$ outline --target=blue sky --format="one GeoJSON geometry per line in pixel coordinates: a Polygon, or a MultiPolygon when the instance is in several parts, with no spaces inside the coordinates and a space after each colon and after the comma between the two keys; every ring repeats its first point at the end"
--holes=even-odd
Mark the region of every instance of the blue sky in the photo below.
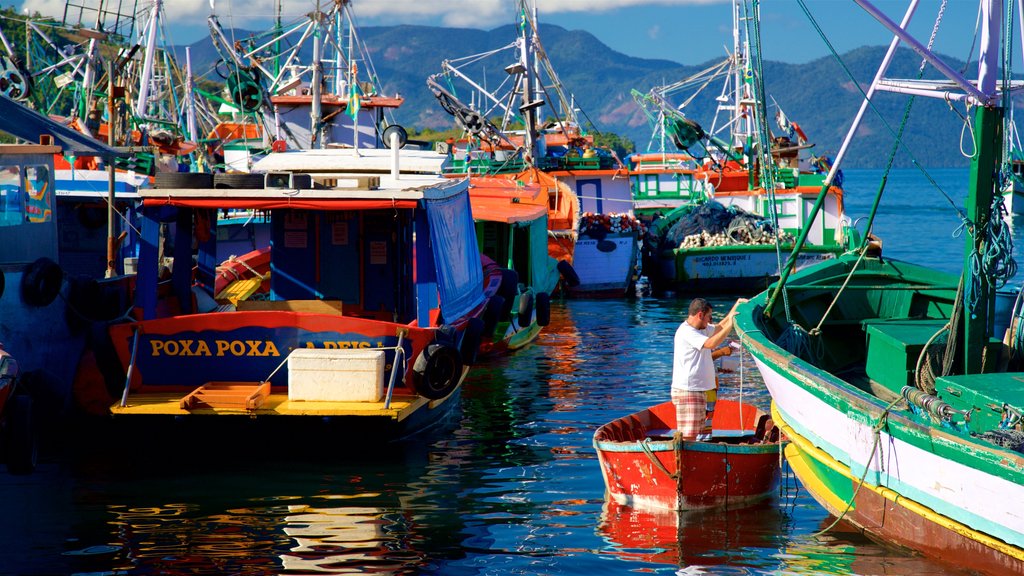
{"type": "MultiPolygon", "coordinates": [[[[724,56],[724,45],[730,44],[731,8],[730,0],[538,0],[540,21],[591,32],[610,47],[628,55],[649,58],[664,58],[690,64],[701,63],[724,56]]],[[[513,0],[353,0],[353,8],[360,25],[412,24],[457,26],[487,29],[514,22],[513,0]]],[[[764,0],[761,10],[765,59],[789,62],[805,62],[829,54],[826,47],[803,13],[796,0],[764,0]]],[[[804,0],[840,53],[859,46],[886,44],[892,36],[850,0],[804,0]]],[[[976,1],[949,0],[943,18],[944,25],[938,40],[939,51],[963,59],[970,49],[977,11],[976,1]]],[[[177,44],[192,43],[208,34],[205,18],[210,12],[210,0],[176,0],[165,5],[169,43],[177,44]]],[[[275,0],[213,0],[222,24],[256,30],[271,26],[275,0]]],[[[941,3],[937,0],[922,0],[912,28],[926,39],[941,3]]],[[[23,8],[59,16],[63,14],[64,0],[25,0],[23,8]]],[[[282,0],[285,18],[310,11],[316,4],[316,0],[282,0]]],[[[875,0],[874,4],[898,22],[902,17],[907,1],[875,0]]],[[[99,0],[78,0],[85,4],[96,4],[99,0]]],[[[140,7],[152,0],[139,0],[140,7]]]]}

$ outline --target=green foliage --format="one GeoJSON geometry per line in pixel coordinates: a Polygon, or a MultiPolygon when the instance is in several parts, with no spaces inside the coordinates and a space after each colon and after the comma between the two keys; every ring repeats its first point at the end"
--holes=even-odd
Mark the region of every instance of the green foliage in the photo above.
{"type": "Polygon", "coordinates": [[[606,147],[612,149],[621,159],[635,151],[636,147],[635,143],[630,139],[611,132],[594,133],[594,142],[597,147],[606,147]]]}

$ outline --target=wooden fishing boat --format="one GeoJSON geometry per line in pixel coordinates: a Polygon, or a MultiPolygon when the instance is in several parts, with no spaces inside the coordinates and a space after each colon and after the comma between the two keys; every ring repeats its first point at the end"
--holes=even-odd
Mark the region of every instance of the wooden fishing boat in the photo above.
{"type": "Polygon", "coordinates": [[[674,510],[685,510],[723,506],[734,507],[746,505],[770,495],[779,478],[779,438],[767,415],[755,407],[737,401],[719,399],[714,413],[712,439],[708,441],[684,441],[672,436],[676,421],[674,404],[670,401],[615,420],[598,428],[593,438],[608,493],[619,503],[638,507],[674,510]]]}
{"type": "MultiPolygon", "coordinates": [[[[773,399],[773,415],[791,442],[785,453],[796,476],[822,506],[872,536],[902,545],[968,569],[991,574],[1024,574],[1024,413],[1020,331],[1013,327],[1006,336],[992,331],[996,287],[1010,276],[1012,252],[1006,241],[998,179],[1003,113],[1001,91],[1011,90],[1008,71],[1000,70],[1001,39],[1008,41],[1012,31],[998,31],[998,22],[1016,9],[1013,3],[981,2],[981,25],[988,33],[980,48],[977,80],[965,78],[924,47],[920,53],[946,77],[938,91],[927,81],[886,79],[886,66],[900,41],[917,42],[868,2],[857,2],[896,35],[861,107],[862,114],[882,84],[900,87],[893,92],[968,102],[976,151],[971,159],[970,180],[964,211],[954,205],[958,214],[972,222],[960,276],[886,258],[866,243],[849,254],[790,274],[797,245],[777,286],[741,306],[735,327],[755,359],[773,399]]],[[[860,124],[855,120],[837,159],[838,163],[860,124]]],[[[1019,310],[1010,325],[1020,326],[1019,310]]]]}
{"type": "Polygon", "coordinates": [[[412,173],[373,173],[374,159],[343,150],[273,153],[264,160],[279,170],[321,162],[334,168],[332,173],[291,173],[287,181],[307,185],[272,189],[157,189],[143,192],[141,249],[133,321],[110,326],[109,331],[126,383],[121,400],[109,409],[118,419],[187,420],[268,421],[266,426],[284,426],[304,420],[372,431],[375,440],[403,437],[439,421],[455,403],[468,366],[475,361],[484,310],[483,278],[469,203],[468,182],[412,173]],[[223,208],[267,211],[271,235],[269,299],[218,303],[207,287],[215,285],[218,218],[223,208]],[[159,232],[167,221],[174,222],[174,262],[193,262],[192,246],[197,246],[196,266],[173,266],[169,281],[159,278],[159,232]]]}
{"type": "Polygon", "coordinates": [[[521,36],[508,50],[515,48],[517,63],[507,68],[514,79],[498,89],[510,88],[507,94],[491,94],[472,81],[460,67],[500,53],[506,49],[442,62],[443,72],[430,77],[427,82],[442,106],[467,133],[467,138],[446,143],[445,147],[452,158],[449,173],[460,176],[468,173],[498,175],[540,184],[548,190],[549,203],[550,254],[561,262],[567,294],[585,296],[623,296],[632,289],[640,236],[633,232],[601,230],[590,236],[580,226],[579,219],[585,213],[622,219],[633,219],[629,172],[614,151],[596,145],[593,135],[586,133],[577,117],[578,108],[572,96],[565,93],[541,45],[535,6],[517,1],[521,36]],[[464,88],[506,111],[501,126],[495,126],[478,109],[459,101],[456,87],[464,88]],[[559,118],[543,124],[540,110],[548,104],[559,118]],[[545,95],[535,87],[544,84],[553,88],[545,95]],[[522,121],[524,128],[512,129],[511,121],[522,121]],[[508,105],[514,101],[521,103],[518,108],[508,105]],[[544,101],[553,97],[557,102],[544,101]]]}
{"type": "Polygon", "coordinates": [[[65,405],[70,406],[73,383],[79,359],[86,345],[88,327],[124,313],[117,293],[126,290],[120,279],[95,280],[102,268],[95,269],[91,277],[84,279],[65,273],[80,254],[62,254],[60,235],[66,226],[58,218],[54,163],[54,155],[99,156],[108,161],[118,154],[115,150],[7,98],[0,98],[0,116],[7,120],[1,128],[4,132],[24,141],[47,144],[9,144],[0,146],[0,302],[0,341],[17,361],[20,378],[33,381],[35,392],[50,397],[50,405],[60,407],[55,413],[37,414],[48,419],[63,415],[65,405]]]}
{"type": "Polygon", "coordinates": [[[838,178],[822,187],[829,160],[812,156],[805,132],[778,108],[775,117],[778,128],[770,134],[766,107],[755,103],[759,86],[746,80],[760,62],[760,54],[751,54],[745,3],[733,0],[733,50],[727,59],[689,78],[634,95],[655,128],[651,143],[660,142],[661,150],[629,156],[635,213],[651,225],[644,242],[642,269],[656,291],[725,291],[743,294],[757,293],[779,276],[782,263],[776,252],[776,238],[781,238],[784,249],[792,246],[795,236],[807,225],[812,230],[797,266],[801,267],[835,256],[845,249],[850,231],[843,204],[841,182],[838,178]],[[683,93],[679,99],[689,102],[715,82],[723,84],[709,132],[687,115],[688,111],[669,102],[673,95],[683,93]],[[819,196],[824,191],[824,205],[813,222],[806,219],[819,196]],[[678,150],[672,153],[664,149],[673,143],[678,150]]]}
{"type": "Polygon", "coordinates": [[[481,353],[495,353],[522,348],[535,339],[550,319],[550,296],[559,282],[558,261],[548,254],[547,198],[540,186],[503,178],[483,176],[471,178],[470,195],[478,242],[486,276],[493,278],[496,272],[498,283],[489,280],[485,290],[488,300],[484,320],[481,353]]]}
{"type": "Polygon", "coordinates": [[[270,283],[271,247],[259,248],[238,256],[231,256],[217,267],[213,293],[216,300],[227,300],[237,306],[238,301],[248,299],[257,294],[265,297],[270,292],[270,283]]]}

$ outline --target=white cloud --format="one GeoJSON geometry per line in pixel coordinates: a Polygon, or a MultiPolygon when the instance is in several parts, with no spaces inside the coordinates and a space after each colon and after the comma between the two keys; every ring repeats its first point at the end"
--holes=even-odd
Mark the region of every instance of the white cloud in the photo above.
{"type": "MultiPolygon", "coordinates": [[[[514,3],[510,0],[353,0],[353,9],[357,19],[365,23],[382,24],[416,23],[466,27],[481,27],[496,26],[514,22],[514,3]]],[[[545,15],[579,12],[599,12],[645,5],[654,6],[705,4],[721,3],[729,0],[538,0],[538,9],[542,22],[545,15]]],[[[251,27],[255,23],[265,23],[273,20],[275,13],[275,0],[216,0],[216,14],[226,27],[251,27]]],[[[167,23],[176,26],[204,26],[205,18],[210,12],[209,0],[176,0],[164,4],[167,23]]],[[[47,15],[59,16],[64,13],[65,0],[25,0],[21,7],[47,15]]],[[[293,20],[313,10],[317,3],[313,0],[282,0],[282,13],[285,20],[293,20]]],[[[85,4],[98,4],[99,0],[85,0],[85,4]]],[[[321,0],[320,5],[325,6],[330,3],[321,0]]]]}

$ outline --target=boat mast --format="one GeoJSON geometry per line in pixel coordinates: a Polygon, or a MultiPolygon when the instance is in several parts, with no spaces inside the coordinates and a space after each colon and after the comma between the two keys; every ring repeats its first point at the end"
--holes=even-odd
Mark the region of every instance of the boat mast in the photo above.
{"type": "Polygon", "coordinates": [[[537,166],[536,150],[538,133],[537,129],[536,112],[542,101],[533,101],[533,94],[534,78],[536,71],[533,66],[532,44],[533,38],[532,27],[527,10],[525,0],[520,3],[520,13],[522,34],[520,38],[520,63],[524,70],[522,74],[520,89],[522,103],[519,109],[524,118],[524,152],[530,164],[537,166]]]}
{"type": "Polygon", "coordinates": [[[316,31],[313,35],[312,59],[311,102],[311,115],[310,124],[311,128],[310,141],[310,148],[323,147],[320,128],[322,115],[321,108],[321,85],[323,80],[322,45],[322,33],[324,16],[320,9],[318,1],[316,10],[312,16],[315,20],[316,31]]]}
{"type": "Polygon", "coordinates": [[[153,66],[160,15],[162,11],[163,0],[153,0],[150,17],[146,32],[146,49],[139,86],[139,93],[135,113],[138,118],[145,118],[148,104],[151,80],[153,73],[153,66]]]}
{"type": "MultiPolygon", "coordinates": [[[[1003,5],[1002,0],[989,0],[981,5],[981,37],[978,58],[978,88],[988,101],[976,107],[974,114],[974,135],[978,151],[971,157],[969,194],[966,206],[968,219],[974,223],[973,234],[966,235],[964,248],[963,283],[974,282],[978,304],[971,310],[969,301],[964,304],[964,369],[967,374],[982,372],[983,352],[988,341],[994,309],[995,288],[989,275],[983,271],[972,272],[975,255],[984,253],[988,239],[983,232],[987,227],[989,217],[1002,217],[992,214],[992,206],[1002,154],[1004,112],[997,94],[997,78],[999,71],[1001,17],[1003,5]]],[[[1008,38],[1012,31],[1006,30],[1008,38]]]]}

